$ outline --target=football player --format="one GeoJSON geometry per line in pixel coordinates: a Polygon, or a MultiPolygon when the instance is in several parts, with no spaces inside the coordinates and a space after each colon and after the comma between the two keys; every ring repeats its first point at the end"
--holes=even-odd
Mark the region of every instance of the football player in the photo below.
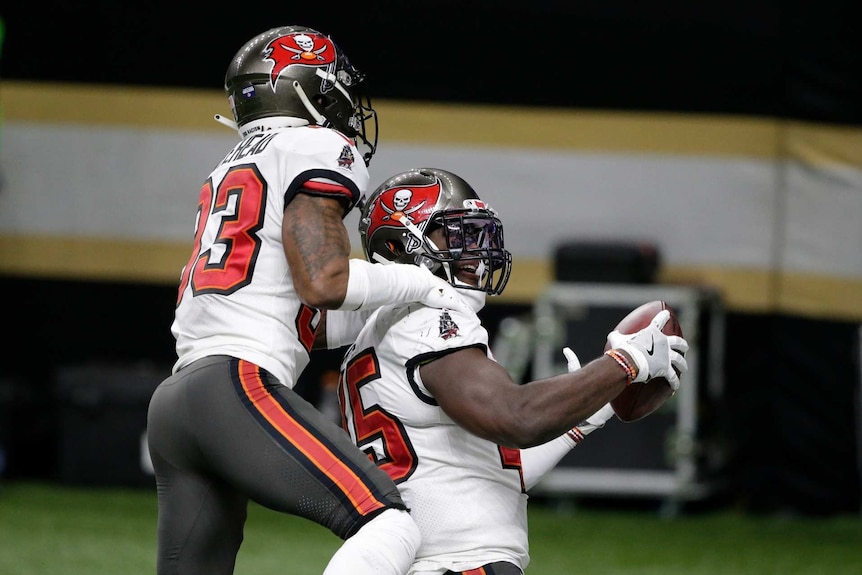
{"type": "Polygon", "coordinates": [[[520,385],[492,358],[487,333],[476,314],[484,305],[486,296],[502,293],[511,271],[512,257],[504,247],[502,223],[493,209],[460,177],[446,170],[421,168],[394,175],[376,189],[363,207],[359,227],[366,259],[386,265],[411,264],[427,268],[454,285],[471,309],[432,309],[420,303],[390,304],[373,313],[343,360],[340,393],[344,426],[359,447],[393,478],[421,531],[422,541],[411,574],[493,573],[497,575],[521,575],[528,562],[527,491],[589,432],[603,425],[613,412],[608,403],[625,388],[663,375],[678,386],[676,370],[686,372],[686,340],[661,333],[668,312],[659,313],[648,328],[629,336],[612,332],[613,349],[580,368],[577,357],[566,347],[570,373],[520,385]]]}
{"type": "MultiPolygon", "coordinates": [[[[181,275],[173,329],[178,357],[171,376],[156,389],[148,410],[148,441],[158,492],[158,574],[163,575],[227,575],[233,572],[250,500],[274,510],[304,517],[328,528],[346,541],[329,562],[325,574],[401,574],[411,565],[420,535],[392,480],[357,449],[341,429],[291,390],[307,363],[323,309],[352,310],[374,309],[384,304],[422,301],[431,306],[458,305],[456,290],[428,270],[411,265],[377,266],[360,259],[349,259],[350,245],[343,219],[365,193],[369,178],[367,166],[376,149],[376,115],[363,91],[364,77],[329,36],[303,26],[284,26],[260,33],[240,48],[226,71],[225,88],[234,119],[215,118],[237,129],[241,138],[203,181],[198,202],[192,254],[181,275]]],[[[331,329],[349,338],[349,330],[331,329]]]]}

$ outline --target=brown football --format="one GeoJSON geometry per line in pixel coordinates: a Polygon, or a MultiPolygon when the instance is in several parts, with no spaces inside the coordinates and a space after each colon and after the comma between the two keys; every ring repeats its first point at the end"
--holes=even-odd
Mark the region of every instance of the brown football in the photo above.
{"type": "MultiPolygon", "coordinates": [[[[611,405],[617,417],[624,422],[633,422],[643,418],[657,410],[674,392],[667,380],[663,378],[655,378],[645,383],[635,383],[628,386],[615,398],[611,401],[611,405]]],[[[657,300],[643,304],[631,312],[618,323],[615,329],[624,334],[632,334],[647,326],[657,313],[665,309],[670,310],[671,316],[662,331],[668,335],[683,336],[676,314],[672,308],[664,301],[657,300]]],[[[610,345],[606,344],[605,351],[610,350],[610,345]]]]}

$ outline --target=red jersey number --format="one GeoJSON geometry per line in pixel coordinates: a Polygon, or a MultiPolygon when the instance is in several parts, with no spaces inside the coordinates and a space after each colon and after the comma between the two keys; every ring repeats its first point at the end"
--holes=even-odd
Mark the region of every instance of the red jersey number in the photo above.
{"type": "MultiPolygon", "coordinates": [[[[357,446],[361,449],[382,469],[391,477],[396,484],[404,481],[412,475],[417,465],[417,456],[402,422],[378,405],[363,406],[360,391],[361,387],[381,377],[379,367],[379,363],[373,348],[369,348],[352,359],[343,373],[343,379],[338,389],[343,412],[352,414],[353,433],[357,446]],[[382,444],[383,456],[378,456],[371,443],[382,444]]],[[[519,449],[498,446],[502,468],[518,471],[522,492],[526,492],[519,449]]],[[[343,414],[342,424],[349,433],[348,420],[343,414]]]]}
{"type": "Polygon", "coordinates": [[[208,180],[202,187],[198,206],[198,218],[192,256],[184,269],[179,288],[177,305],[190,282],[193,295],[214,294],[228,295],[250,283],[261,244],[257,232],[263,227],[267,190],[266,182],[253,164],[232,167],[225,175],[214,195],[212,180],[208,180]],[[215,239],[205,249],[202,243],[203,233],[210,218],[218,218],[219,226],[215,239]]]}
{"type": "Polygon", "coordinates": [[[519,449],[500,446],[498,446],[502,467],[505,469],[511,469],[516,470],[519,474],[521,489],[521,493],[526,493],[526,485],[525,485],[521,459],[521,453],[519,449]]]}
{"type": "Polygon", "coordinates": [[[366,407],[362,405],[360,390],[362,386],[380,378],[379,363],[373,349],[368,349],[351,360],[345,371],[341,387],[345,390],[342,400],[343,409],[352,415],[353,433],[357,446],[362,450],[397,483],[403,482],[414,472],[417,464],[417,456],[402,423],[398,419],[376,404],[366,407]],[[378,455],[372,446],[372,442],[382,446],[383,455],[378,455]]]}

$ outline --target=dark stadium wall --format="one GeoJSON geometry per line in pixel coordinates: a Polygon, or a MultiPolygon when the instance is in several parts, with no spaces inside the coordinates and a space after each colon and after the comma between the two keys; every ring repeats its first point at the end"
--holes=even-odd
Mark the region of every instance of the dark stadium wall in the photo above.
{"type": "MultiPolygon", "coordinates": [[[[175,3],[33,3],[2,9],[7,33],[0,63],[0,81],[169,87],[220,90],[225,65],[237,47],[260,30],[283,23],[303,23],[329,32],[369,74],[375,96],[383,99],[614,111],[677,112],[802,120],[833,126],[862,126],[862,53],[849,0],[826,0],[817,3],[727,0],[689,3],[673,0],[656,5],[632,0],[604,2],[465,2],[420,0],[412,2],[376,1],[372,10],[346,2],[329,3],[324,13],[307,5],[246,8],[240,14],[213,8],[212,4],[186,5],[179,15],[175,3]]],[[[726,469],[731,501],[755,512],[854,513],[860,509],[859,413],[860,357],[858,317],[809,317],[780,311],[732,309],[728,315],[724,396],[719,407],[731,456],[726,469]]],[[[170,330],[176,288],[168,281],[118,281],[84,275],[7,273],[2,278],[8,306],[18,307],[6,349],[9,362],[0,381],[0,440],[7,440],[7,476],[56,477],[56,401],[51,391],[56,370],[70,364],[149,362],[167,370],[174,359],[170,330]]],[[[490,307],[484,312],[493,332],[503,316],[528,309],[526,305],[490,307]]]]}

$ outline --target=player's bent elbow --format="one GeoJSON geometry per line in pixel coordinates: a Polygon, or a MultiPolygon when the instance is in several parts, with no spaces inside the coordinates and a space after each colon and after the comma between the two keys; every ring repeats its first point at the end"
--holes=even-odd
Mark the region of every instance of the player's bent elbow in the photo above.
{"type": "Polygon", "coordinates": [[[297,295],[304,304],[317,309],[334,309],[339,307],[343,302],[347,292],[347,265],[339,266],[332,265],[311,277],[304,275],[298,281],[295,277],[294,285],[297,295]]]}
{"type": "Polygon", "coordinates": [[[532,421],[517,420],[513,419],[489,435],[494,436],[485,438],[494,442],[503,447],[519,449],[525,449],[545,442],[553,438],[542,426],[537,426],[532,421]]]}
{"type": "Polygon", "coordinates": [[[301,291],[297,286],[297,295],[304,304],[317,309],[335,309],[339,307],[343,301],[345,293],[343,290],[333,289],[331,284],[321,284],[306,285],[301,291]]]}

